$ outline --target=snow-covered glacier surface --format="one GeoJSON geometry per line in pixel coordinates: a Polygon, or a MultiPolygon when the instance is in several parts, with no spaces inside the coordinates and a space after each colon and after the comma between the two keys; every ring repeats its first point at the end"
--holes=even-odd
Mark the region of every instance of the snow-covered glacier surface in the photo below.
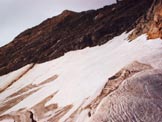
{"type": "MultiPolygon", "coordinates": [[[[60,121],[64,121],[68,118],[79,108],[87,105],[95,98],[99,95],[104,86],[107,82],[109,77],[113,76],[117,72],[126,65],[134,61],[138,61],[140,62],[149,64],[153,67],[157,68],[160,66],[156,63],[162,64],[162,61],[155,57],[161,56],[162,43],[161,39],[147,40],[146,34],[139,37],[131,42],[129,42],[127,38],[129,34],[125,33],[119,36],[114,38],[105,44],[103,45],[90,48],[86,48],[82,50],[72,51],[67,53],[63,56],[54,60],[40,64],[30,64],[18,70],[5,75],[0,77],[0,89],[4,89],[0,94],[0,107],[6,102],[19,96],[13,95],[13,94],[18,92],[22,89],[30,85],[39,87],[33,89],[36,91],[25,97],[21,100],[12,106],[8,107],[8,109],[1,112],[1,115],[9,114],[11,112],[19,110],[23,108],[29,109],[36,105],[42,101],[49,96],[53,95],[50,100],[45,103],[45,107],[55,103],[60,107],[64,107],[70,105],[72,105],[71,109],[63,115],[60,121]],[[156,58],[150,59],[149,56],[152,56],[156,58]],[[6,83],[8,85],[2,85],[6,83]]],[[[81,118],[89,117],[88,116],[85,110],[85,114],[78,117],[78,121],[83,121],[81,118]]],[[[28,93],[32,91],[32,88],[25,92],[28,93]]],[[[52,114],[51,112],[46,114],[52,114]]],[[[40,120],[45,121],[41,118],[40,120]]]]}

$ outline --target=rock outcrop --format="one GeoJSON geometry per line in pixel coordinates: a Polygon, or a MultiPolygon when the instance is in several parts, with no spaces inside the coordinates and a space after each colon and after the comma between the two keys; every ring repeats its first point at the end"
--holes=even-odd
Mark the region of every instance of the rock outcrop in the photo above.
{"type": "Polygon", "coordinates": [[[145,34],[145,32],[148,36],[148,39],[162,38],[162,0],[152,0],[153,2],[151,6],[146,15],[142,15],[144,16],[136,23],[138,23],[135,30],[134,31],[130,36],[130,40],[132,40],[141,35],[141,34],[145,34]]]}
{"type": "Polygon", "coordinates": [[[67,10],[64,11],[58,16],[48,19],[39,25],[25,31],[16,37],[12,42],[5,46],[0,48],[0,121],[5,122],[162,122],[162,68],[161,51],[162,47],[161,43],[162,33],[162,0],[117,0],[117,3],[97,10],[92,10],[79,13],[67,10]],[[129,43],[128,35],[133,41],[129,43]],[[147,41],[147,39],[152,39],[152,41],[147,41]],[[138,38],[134,40],[137,36],[138,38]]]}
{"type": "Polygon", "coordinates": [[[156,5],[155,5],[152,11],[151,12],[152,16],[150,24],[149,22],[150,27],[148,31],[148,38],[150,39],[161,38],[162,40],[162,0],[158,1],[157,0],[155,4],[158,4],[156,5]]]}

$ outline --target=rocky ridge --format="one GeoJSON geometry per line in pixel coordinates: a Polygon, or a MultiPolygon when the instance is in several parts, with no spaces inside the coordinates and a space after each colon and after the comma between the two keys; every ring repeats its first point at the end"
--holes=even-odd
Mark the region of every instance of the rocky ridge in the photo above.
{"type": "Polygon", "coordinates": [[[135,27],[137,20],[147,13],[152,3],[152,0],[125,0],[116,4],[110,5],[100,9],[96,10],[92,10],[79,13],[74,12],[66,10],[62,14],[46,20],[39,25],[23,32],[19,35],[10,43],[5,46],[0,48],[0,76],[20,68],[28,64],[33,63],[40,63],[54,59],[64,55],[66,52],[74,50],[82,49],[89,46],[90,47],[98,45],[102,45],[114,37],[117,36],[126,31],[129,31],[135,27]]]}
{"type": "Polygon", "coordinates": [[[110,6],[107,6],[101,9],[78,13],[66,10],[62,14],[47,20],[39,25],[24,32],[17,36],[14,41],[0,49],[0,60],[4,59],[0,66],[0,80],[3,84],[0,87],[0,121],[15,122],[65,122],[154,122],[158,122],[162,121],[162,93],[162,62],[161,58],[162,52],[161,39],[161,0],[149,0],[145,1],[133,0],[124,0],[110,6]],[[128,42],[127,36],[130,34],[122,33],[134,29],[129,38],[134,41],[128,42]],[[153,41],[147,41],[148,38],[153,41]],[[82,49],[86,47],[92,47],[90,48],[82,49]],[[69,101],[64,103],[65,100],[69,101]],[[78,50],[72,52],[72,50],[78,50]],[[10,71],[17,70],[14,72],[10,71]]]}

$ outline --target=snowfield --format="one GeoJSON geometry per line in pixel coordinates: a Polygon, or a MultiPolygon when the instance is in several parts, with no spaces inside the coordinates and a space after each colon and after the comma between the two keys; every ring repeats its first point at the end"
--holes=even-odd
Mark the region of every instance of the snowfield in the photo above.
{"type": "MultiPolygon", "coordinates": [[[[86,48],[82,50],[68,52],[63,56],[54,60],[40,64],[36,64],[32,68],[32,63],[16,71],[10,73],[6,75],[0,77],[0,89],[4,90],[0,94],[0,107],[9,100],[14,98],[17,96],[9,97],[14,93],[15,93],[29,85],[37,85],[36,91],[29,95],[13,106],[9,107],[8,109],[1,113],[1,115],[5,115],[23,108],[29,109],[36,105],[42,101],[49,96],[55,94],[52,98],[45,103],[45,106],[48,106],[52,104],[58,104],[58,107],[64,107],[72,104],[72,108],[65,114],[64,114],[60,120],[60,122],[63,122],[67,119],[79,108],[83,108],[90,103],[98,96],[107,82],[109,77],[113,76],[117,72],[122,68],[127,65],[134,61],[138,61],[142,63],[148,64],[157,69],[161,67],[162,61],[159,57],[162,55],[161,49],[162,49],[162,39],[147,40],[146,34],[139,37],[131,42],[129,42],[127,38],[129,34],[125,33],[119,36],[114,38],[102,46],[98,46],[90,48],[86,48]],[[42,83],[46,81],[46,83],[42,83]]],[[[78,115],[75,121],[79,122],[88,121],[88,111],[86,110],[82,112],[82,114],[78,115]]],[[[29,93],[33,89],[29,89],[26,93],[29,93]]],[[[41,121],[47,121],[46,119],[41,121]]],[[[50,114],[55,114],[53,113],[47,113],[50,114]]]]}

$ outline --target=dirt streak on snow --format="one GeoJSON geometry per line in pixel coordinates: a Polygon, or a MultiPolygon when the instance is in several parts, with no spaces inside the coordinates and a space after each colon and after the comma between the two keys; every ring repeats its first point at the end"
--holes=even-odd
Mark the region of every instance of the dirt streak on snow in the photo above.
{"type": "MultiPolygon", "coordinates": [[[[107,43],[101,46],[97,46],[92,48],[86,48],[82,50],[68,52],[63,56],[57,59],[41,64],[37,64],[24,76],[11,86],[3,92],[1,93],[0,100],[4,100],[5,98],[18,91],[22,88],[30,84],[39,84],[44,81],[57,74],[59,77],[51,82],[44,85],[45,86],[33,94],[29,96],[13,107],[4,113],[6,114],[12,111],[18,110],[22,108],[30,108],[38,103],[48,96],[55,92],[59,92],[45,105],[47,106],[53,103],[57,103],[59,106],[63,107],[69,105],[73,105],[73,108],[60,120],[62,121],[66,120],[69,116],[71,114],[82,104],[85,99],[89,97],[86,103],[90,103],[88,101],[92,100],[91,97],[95,98],[100,92],[106,83],[108,78],[112,76],[121,69],[121,68],[135,60],[139,60],[144,61],[146,60],[140,60],[144,57],[148,55],[154,55],[162,49],[162,41],[159,39],[148,41],[146,39],[146,35],[142,35],[132,42],[128,42],[127,38],[128,34],[125,33],[117,37],[116,37],[107,43]]],[[[6,79],[3,75],[0,79],[2,81],[6,79]]],[[[152,61],[148,62],[152,65],[152,61]]]]}
{"type": "Polygon", "coordinates": [[[6,75],[0,77],[0,92],[1,92],[7,88],[22,77],[24,74],[25,76],[25,73],[29,71],[33,66],[34,65],[30,64],[16,71],[10,73],[6,75]]]}

